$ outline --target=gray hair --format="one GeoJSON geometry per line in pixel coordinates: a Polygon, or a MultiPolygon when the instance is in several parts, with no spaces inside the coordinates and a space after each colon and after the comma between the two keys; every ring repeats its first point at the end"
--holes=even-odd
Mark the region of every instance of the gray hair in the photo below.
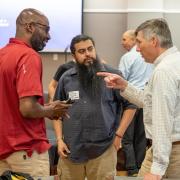
{"type": "Polygon", "coordinates": [[[159,39],[160,45],[163,48],[169,48],[173,46],[172,38],[171,37],[171,33],[169,27],[167,23],[164,19],[160,18],[156,19],[153,19],[145,21],[145,22],[138,26],[135,32],[135,33],[137,37],[138,32],[141,31],[143,32],[144,38],[149,39],[154,35],[159,39]]]}

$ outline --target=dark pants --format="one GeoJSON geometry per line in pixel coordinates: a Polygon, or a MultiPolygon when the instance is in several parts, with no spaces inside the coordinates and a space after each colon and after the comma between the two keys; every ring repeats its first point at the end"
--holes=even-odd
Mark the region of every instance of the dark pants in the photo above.
{"type": "Polygon", "coordinates": [[[122,141],[122,145],[125,156],[125,164],[126,170],[133,173],[137,173],[139,168],[140,168],[143,160],[144,160],[146,149],[146,143],[147,145],[145,134],[143,120],[143,109],[137,109],[137,110],[132,122],[131,123],[125,133],[122,141]]]}

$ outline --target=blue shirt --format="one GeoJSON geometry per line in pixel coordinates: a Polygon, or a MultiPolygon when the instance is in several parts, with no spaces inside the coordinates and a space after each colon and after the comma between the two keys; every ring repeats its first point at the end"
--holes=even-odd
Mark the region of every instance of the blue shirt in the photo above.
{"type": "Polygon", "coordinates": [[[119,68],[118,68],[122,73],[125,79],[130,83],[136,87],[140,89],[144,89],[144,86],[147,81],[148,83],[148,81],[153,70],[153,65],[145,62],[140,53],[136,51],[136,47],[135,45],[132,49],[122,56],[122,57],[119,64],[119,68]]]}
{"type": "MultiPolygon", "coordinates": [[[[119,91],[107,88],[106,87],[104,81],[101,82],[102,90],[101,97],[97,99],[98,98],[90,98],[84,91],[79,83],[76,67],[74,67],[63,74],[58,84],[54,99],[65,100],[70,97],[75,100],[72,106],[69,110],[70,119],[63,119],[63,130],[64,140],[71,152],[69,158],[74,162],[80,163],[99,156],[112,144],[115,132],[119,124],[119,120],[124,109],[131,108],[135,108],[135,106],[130,103],[120,96],[119,91]]],[[[103,66],[106,71],[120,74],[118,70],[114,70],[106,65],[103,66]]]]}

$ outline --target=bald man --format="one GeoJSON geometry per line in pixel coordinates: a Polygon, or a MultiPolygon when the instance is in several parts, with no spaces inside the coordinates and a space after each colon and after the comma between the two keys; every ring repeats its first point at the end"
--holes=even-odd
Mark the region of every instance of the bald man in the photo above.
{"type": "MultiPolygon", "coordinates": [[[[121,41],[122,45],[127,52],[121,57],[119,65],[119,69],[122,73],[125,79],[127,80],[136,87],[140,89],[144,89],[144,85],[148,80],[151,74],[153,67],[152,69],[153,66],[145,62],[140,53],[136,51],[136,40],[135,31],[133,30],[127,30],[123,35],[121,41]]],[[[143,160],[145,156],[146,146],[146,141],[144,128],[143,121],[143,110],[142,108],[137,110],[133,120],[126,131],[126,132],[123,138],[122,143],[123,150],[125,154],[125,166],[129,176],[136,176],[141,166],[143,160]]]]}
{"type": "Polygon", "coordinates": [[[56,119],[62,116],[66,115],[67,109],[70,106],[60,101],[52,102],[45,106],[44,107],[43,100],[42,73],[42,64],[40,56],[37,52],[43,49],[50,38],[49,30],[50,30],[48,18],[37,10],[29,8],[22,11],[17,18],[16,23],[16,33],[15,38],[10,38],[9,42],[5,47],[0,50],[0,127],[0,176],[4,171],[9,170],[19,172],[28,173],[33,176],[49,176],[49,163],[48,150],[50,146],[46,137],[45,123],[43,118],[46,117],[50,119],[56,119]]]}

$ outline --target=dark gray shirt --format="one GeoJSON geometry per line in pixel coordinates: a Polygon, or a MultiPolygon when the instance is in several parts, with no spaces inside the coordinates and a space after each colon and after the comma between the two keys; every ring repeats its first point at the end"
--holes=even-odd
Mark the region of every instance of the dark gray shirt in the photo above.
{"type": "MultiPolygon", "coordinates": [[[[58,84],[55,95],[54,100],[67,100],[71,95],[75,101],[72,106],[69,110],[70,119],[63,119],[63,130],[64,140],[71,152],[68,157],[74,162],[80,163],[99,156],[111,145],[117,128],[119,124],[120,117],[124,109],[133,108],[137,108],[131,104],[122,97],[120,95],[119,90],[110,89],[106,87],[103,80],[101,84],[102,88],[102,93],[99,101],[95,98],[89,98],[79,84],[78,75],[75,67],[74,67],[63,74],[58,84]]],[[[116,74],[121,72],[112,68],[104,64],[105,71],[116,73],[116,74]]]]}

